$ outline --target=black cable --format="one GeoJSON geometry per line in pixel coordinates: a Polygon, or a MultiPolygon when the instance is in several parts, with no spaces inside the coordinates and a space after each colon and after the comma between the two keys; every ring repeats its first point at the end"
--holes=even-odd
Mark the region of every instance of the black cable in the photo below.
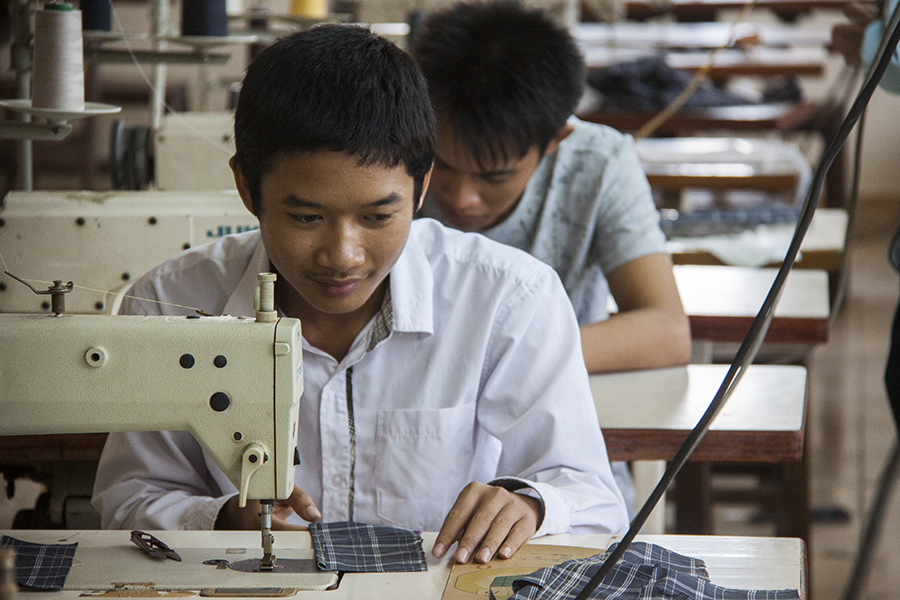
{"type": "Polygon", "coordinates": [[[821,157],[784,260],[766,297],[714,398],[696,426],[690,433],[643,506],[636,516],[623,538],[574,600],[587,600],[622,556],[636,536],[663,494],[701,440],[750,363],[755,356],[771,321],[777,301],[813,217],[825,176],[839,150],[851,132],[881,79],[900,38],[900,25],[896,25],[892,31],[886,45],[878,56],[874,69],[849,110],[836,135],[821,157]]]}

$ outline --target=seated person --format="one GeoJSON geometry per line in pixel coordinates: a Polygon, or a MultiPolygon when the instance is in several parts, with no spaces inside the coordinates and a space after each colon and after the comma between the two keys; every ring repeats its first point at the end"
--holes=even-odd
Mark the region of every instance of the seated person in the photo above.
{"type": "MultiPolygon", "coordinates": [[[[576,319],[556,272],[525,253],[474,235],[448,230],[431,219],[412,220],[430,181],[435,141],[434,119],[424,79],[409,54],[359,26],[323,25],[284,38],[260,53],[247,70],[235,115],[236,152],[230,163],[243,204],[259,219],[259,230],[236,234],[177,255],[137,281],[123,310],[130,314],[185,315],[195,306],[213,314],[254,315],[253,296],[257,272],[276,272],[275,301],[279,314],[302,320],[305,388],[301,399],[295,491],[288,500],[276,503],[273,528],[293,528],[308,522],[349,520],[439,532],[432,554],[440,558],[458,540],[454,558],[461,562],[511,556],[531,536],[567,532],[622,532],[627,526],[626,509],[611,473],[579,345],[576,319]]],[[[239,510],[235,488],[186,431],[110,434],[98,468],[93,500],[105,528],[188,529],[258,529],[258,505],[239,510]]]]}
{"type": "Polygon", "coordinates": [[[524,8],[514,1],[460,4],[429,15],[412,40],[411,51],[426,76],[437,119],[437,147],[432,183],[420,216],[430,216],[458,229],[477,231],[494,240],[525,250],[553,267],[559,273],[581,325],[581,342],[589,373],[686,364],[690,357],[690,334],[648,183],[630,137],[605,126],[582,122],[572,116],[584,88],[584,61],[572,36],[538,10],[524,8]],[[607,319],[609,292],[618,306],[618,315],[607,319]]]}

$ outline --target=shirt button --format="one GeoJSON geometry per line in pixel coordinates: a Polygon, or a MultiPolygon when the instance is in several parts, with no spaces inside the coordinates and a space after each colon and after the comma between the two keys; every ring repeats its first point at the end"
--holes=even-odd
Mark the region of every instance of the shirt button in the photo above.
{"type": "Polygon", "coordinates": [[[337,486],[341,485],[343,481],[343,477],[339,475],[334,475],[331,479],[331,481],[332,485],[337,486]]]}

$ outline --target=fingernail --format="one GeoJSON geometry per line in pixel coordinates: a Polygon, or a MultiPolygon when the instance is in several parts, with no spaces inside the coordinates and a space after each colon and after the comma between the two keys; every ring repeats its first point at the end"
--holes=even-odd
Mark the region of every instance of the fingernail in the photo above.
{"type": "Polygon", "coordinates": [[[462,548],[456,553],[455,558],[458,563],[464,563],[468,560],[469,554],[469,550],[462,548]]]}
{"type": "Polygon", "coordinates": [[[477,557],[477,561],[484,563],[489,561],[492,553],[490,548],[482,548],[482,550],[478,553],[477,557]]]}
{"type": "Polygon", "coordinates": [[[509,545],[505,546],[499,551],[499,555],[503,558],[509,558],[512,554],[512,549],[509,545]]]}
{"type": "Polygon", "coordinates": [[[432,555],[436,558],[442,558],[445,552],[446,548],[442,543],[434,544],[432,551],[432,555]]]}
{"type": "Polygon", "coordinates": [[[312,508],[309,512],[310,516],[312,520],[316,521],[322,518],[322,516],[320,512],[316,508],[312,508]]]}

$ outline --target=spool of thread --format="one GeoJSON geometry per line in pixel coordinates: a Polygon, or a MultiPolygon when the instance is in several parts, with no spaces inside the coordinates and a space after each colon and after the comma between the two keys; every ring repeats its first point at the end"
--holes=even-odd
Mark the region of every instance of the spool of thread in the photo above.
{"type": "Polygon", "coordinates": [[[84,71],[81,11],[74,10],[72,4],[54,3],[46,3],[44,8],[36,11],[35,18],[32,105],[36,108],[54,109],[70,111],[84,111],[84,71]]]}
{"type": "Polygon", "coordinates": [[[181,32],[182,36],[228,36],[228,20],[226,8],[226,0],[184,0],[182,4],[182,15],[181,32]]]}
{"type": "Polygon", "coordinates": [[[111,31],[111,0],[81,0],[79,6],[82,13],[82,27],[84,31],[111,31]]]}
{"type": "Polygon", "coordinates": [[[229,17],[241,17],[244,13],[243,0],[226,0],[226,12],[229,17]]]}
{"type": "Polygon", "coordinates": [[[292,0],[291,5],[291,14],[295,16],[299,16],[322,19],[328,16],[328,0],[292,0]]]}

